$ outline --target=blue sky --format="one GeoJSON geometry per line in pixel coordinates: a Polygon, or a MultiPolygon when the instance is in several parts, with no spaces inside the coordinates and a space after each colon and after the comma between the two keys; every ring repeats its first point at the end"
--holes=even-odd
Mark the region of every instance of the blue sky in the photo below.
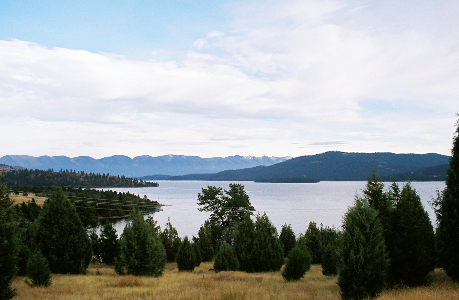
{"type": "Polygon", "coordinates": [[[207,157],[237,155],[300,156],[332,150],[354,152],[434,153],[449,154],[459,107],[459,7],[458,1],[262,1],[15,1],[0,1],[0,138],[3,142],[0,154],[91,156],[97,158],[120,154],[128,156],[178,154],[207,157]]]}

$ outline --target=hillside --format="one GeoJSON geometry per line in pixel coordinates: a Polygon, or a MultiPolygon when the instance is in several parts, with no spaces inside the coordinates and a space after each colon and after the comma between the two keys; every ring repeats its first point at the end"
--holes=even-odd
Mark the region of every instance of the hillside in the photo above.
{"type": "MultiPolygon", "coordinates": [[[[237,180],[246,181],[264,181],[281,178],[305,178],[309,180],[326,181],[352,181],[365,180],[371,173],[374,168],[378,175],[389,180],[393,176],[397,174],[406,173],[405,177],[411,173],[423,168],[433,167],[449,163],[449,156],[434,154],[405,154],[383,153],[356,153],[334,152],[327,152],[321,154],[297,157],[271,166],[260,166],[252,168],[233,170],[229,170],[212,174],[199,174],[171,177],[170,180],[210,180],[233,181],[237,180]]],[[[432,174],[427,180],[442,180],[443,169],[440,168],[437,175],[432,174]]]]}
{"type": "Polygon", "coordinates": [[[87,156],[83,156],[72,158],[65,156],[42,156],[38,157],[19,155],[8,155],[0,158],[0,164],[12,166],[19,166],[34,170],[35,169],[44,170],[53,169],[56,171],[63,169],[79,171],[83,171],[87,173],[101,173],[131,177],[140,177],[155,174],[162,174],[172,176],[182,175],[194,173],[215,173],[225,170],[247,168],[263,165],[267,166],[287,160],[289,158],[273,157],[234,156],[226,157],[203,158],[196,156],[170,155],[154,157],[145,155],[132,158],[120,155],[96,159],[87,156]]]}

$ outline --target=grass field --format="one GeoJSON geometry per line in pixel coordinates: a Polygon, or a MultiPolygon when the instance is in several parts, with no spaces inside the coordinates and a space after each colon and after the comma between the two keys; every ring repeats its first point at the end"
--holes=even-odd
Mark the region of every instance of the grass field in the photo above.
{"type": "MultiPolygon", "coordinates": [[[[102,265],[90,265],[87,275],[53,275],[51,287],[45,288],[31,288],[24,283],[24,277],[17,277],[13,284],[19,294],[14,299],[26,299],[30,300],[47,299],[83,299],[87,300],[96,299],[114,300],[119,299],[340,299],[336,276],[328,277],[322,275],[320,265],[313,265],[311,269],[301,281],[289,283],[284,281],[280,272],[250,274],[241,272],[226,272],[216,273],[209,269],[213,268],[211,263],[204,263],[193,272],[178,272],[176,264],[171,263],[166,266],[165,274],[159,278],[149,277],[119,276],[115,274],[113,268],[102,265]]],[[[436,270],[431,277],[431,282],[430,286],[407,289],[386,290],[378,299],[385,299],[428,300],[435,299],[459,299],[459,285],[451,281],[442,270],[436,270]]]]}
{"type": "Polygon", "coordinates": [[[33,193],[28,193],[28,196],[23,196],[22,194],[18,195],[16,195],[13,193],[11,193],[8,197],[14,201],[14,204],[20,204],[24,202],[27,203],[27,202],[32,200],[32,198],[34,199],[37,205],[42,206],[47,198],[48,197],[38,197],[33,193]]]}

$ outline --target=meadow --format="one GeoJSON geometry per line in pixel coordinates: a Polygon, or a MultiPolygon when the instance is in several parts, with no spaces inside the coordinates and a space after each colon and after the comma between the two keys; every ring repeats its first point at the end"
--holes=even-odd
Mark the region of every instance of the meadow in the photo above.
{"type": "MultiPolygon", "coordinates": [[[[337,283],[337,276],[324,276],[320,265],[313,265],[302,280],[295,282],[285,282],[279,272],[258,273],[226,272],[214,273],[212,263],[203,263],[192,272],[178,272],[176,263],[167,263],[163,276],[156,278],[152,277],[118,276],[111,266],[90,264],[86,275],[67,275],[53,274],[52,279],[52,285],[46,288],[40,287],[30,287],[24,283],[25,277],[17,277],[14,281],[12,287],[16,289],[18,294],[14,299],[26,299],[30,300],[47,299],[65,300],[72,299],[84,300],[99,299],[111,300],[126,299],[289,299],[340,299],[340,291],[337,283]]],[[[389,289],[384,291],[378,299],[426,300],[437,299],[459,299],[459,284],[452,282],[442,269],[437,269],[430,275],[430,284],[424,287],[389,289]]]]}

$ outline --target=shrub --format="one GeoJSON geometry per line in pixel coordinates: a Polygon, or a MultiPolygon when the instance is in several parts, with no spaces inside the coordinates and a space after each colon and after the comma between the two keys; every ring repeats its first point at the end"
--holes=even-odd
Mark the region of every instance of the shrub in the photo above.
{"type": "Polygon", "coordinates": [[[151,221],[147,222],[140,213],[132,212],[131,215],[132,222],[125,227],[120,240],[120,246],[121,252],[119,257],[115,261],[115,269],[118,274],[145,275],[162,276],[166,262],[166,254],[163,246],[156,235],[156,233],[151,221]]]}
{"type": "Polygon", "coordinates": [[[385,247],[383,233],[383,229],[377,216],[377,211],[370,206],[367,200],[356,198],[354,207],[349,208],[344,218],[342,240],[341,247],[341,262],[338,269],[338,284],[341,290],[342,299],[364,299],[370,297],[372,298],[381,293],[384,287],[389,263],[385,247]]]}
{"type": "Polygon", "coordinates": [[[31,286],[42,286],[46,287],[51,285],[51,272],[49,268],[48,263],[46,259],[39,249],[36,249],[30,256],[27,262],[27,277],[31,279],[31,283],[26,282],[31,286]]]}
{"type": "Polygon", "coordinates": [[[283,278],[288,281],[296,281],[301,279],[310,268],[311,264],[311,257],[308,252],[308,251],[304,245],[299,244],[293,248],[289,253],[285,267],[282,273],[283,278]]]}
{"type": "Polygon", "coordinates": [[[216,272],[225,271],[234,271],[238,270],[239,264],[239,263],[235,254],[232,247],[228,244],[225,242],[223,242],[220,247],[219,251],[215,257],[214,266],[214,268],[216,272]]]}
{"type": "Polygon", "coordinates": [[[179,248],[177,256],[177,266],[179,271],[193,271],[196,265],[196,256],[193,248],[187,236],[185,236],[185,237],[179,248]]]}

